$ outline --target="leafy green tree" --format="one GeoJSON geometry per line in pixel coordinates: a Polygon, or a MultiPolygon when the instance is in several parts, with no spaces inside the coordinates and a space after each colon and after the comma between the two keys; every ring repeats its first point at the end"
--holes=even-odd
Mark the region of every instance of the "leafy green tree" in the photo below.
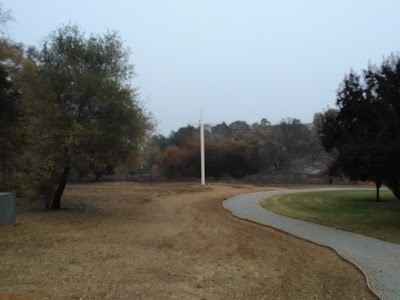
{"type": "Polygon", "coordinates": [[[375,152],[379,156],[376,163],[379,167],[380,173],[383,178],[383,182],[393,193],[400,200],[400,162],[398,158],[400,154],[400,56],[391,54],[379,67],[374,66],[370,66],[364,73],[366,97],[374,105],[374,121],[368,121],[376,123],[375,131],[372,133],[376,135],[377,149],[375,152]]]}
{"type": "Polygon", "coordinates": [[[162,151],[168,147],[170,145],[169,140],[168,138],[160,134],[161,135],[156,136],[155,141],[158,146],[159,150],[162,151]]]}
{"type": "Polygon", "coordinates": [[[299,156],[304,154],[306,148],[310,141],[310,137],[311,133],[309,128],[303,124],[302,124],[300,120],[293,118],[288,118],[280,122],[277,127],[279,127],[281,132],[281,142],[285,147],[288,154],[288,160],[293,160],[299,156]]]}
{"type": "Polygon", "coordinates": [[[189,125],[185,127],[182,127],[175,132],[171,132],[171,133],[168,140],[170,145],[180,146],[184,144],[187,140],[191,138],[196,134],[198,133],[199,129],[197,129],[193,126],[189,125]]]}
{"type": "Polygon", "coordinates": [[[323,116],[320,136],[323,145],[328,152],[337,151],[336,159],[331,168],[331,173],[346,176],[352,180],[371,181],[375,183],[377,192],[376,199],[379,200],[379,189],[384,183],[391,189],[396,197],[400,199],[400,165],[397,158],[400,153],[400,59],[396,56],[392,56],[385,60],[379,68],[371,66],[363,72],[363,78],[351,71],[345,78],[338,91],[337,102],[339,109],[337,113],[328,112],[323,116]]]}
{"type": "Polygon", "coordinates": [[[135,148],[139,146],[146,132],[150,127],[149,119],[137,99],[136,92],[130,85],[129,81],[133,75],[133,66],[129,62],[129,51],[125,48],[118,35],[114,32],[86,37],[77,26],[65,26],[51,33],[38,51],[32,47],[28,52],[29,56],[20,77],[23,100],[24,117],[28,146],[27,169],[37,177],[46,182],[45,203],[48,208],[59,209],[63,192],[71,169],[89,169],[97,174],[108,171],[118,164],[126,160],[135,148]]]}
{"type": "Polygon", "coordinates": [[[232,138],[238,141],[241,140],[246,140],[248,141],[254,138],[254,135],[252,134],[252,130],[250,125],[244,121],[235,121],[228,126],[231,130],[231,134],[232,138]]]}
{"type": "Polygon", "coordinates": [[[5,37],[5,26],[12,18],[11,12],[3,9],[0,4],[0,174],[4,174],[8,176],[14,171],[16,162],[16,157],[20,152],[21,142],[21,129],[19,125],[20,114],[19,110],[20,98],[20,93],[15,84],[15,75],[20,68],[23,60],[21,45],[17,45],[5,37]]]}
{"type": "Polygon", "coordinates": [[[321,126],[322,119],[323,115],[322,113],[315,113],[314,116],[313,122],[310,129],[309,139],[308,140],[305,147],[305,153],[310,157],[311,161],[311,165],[312,171],[314,171],[317,160],[322,161],[329,162],[330,160],[329,156],[324,150],[318,133],[321,126]]]}
{"type": "Polygon", "coordinates": [[[230,127],[224,122],[220,123],[222,124],[218,124],[212,127],[212,131],[211,129],[213,135],[218,135],[222,137],[228,138],[231,137],[231,131],[232,131],[230,127]]]}
{"type": "Polygon", "coordinates": [[[14,156],[16,151],[18,151],[19,140],[17,132],[18,132],[18,123],[19,115],[18,106],[20,98],[20,95],[10,78],[8,73],[0,63],[0,159],[0,173],[6,174],[10,174],[13,168],[11,160],[14,156]]]}
{"type": "Polygon", "coordinates": [[[290,166],[292,161],[298,157],[306,155],[311,143],[311,133],[309,128],[296,119],[292,118],[288,118],[275,125],[271,125],[265,121],[256,126],[252,125],[256,130],[256,135],[259,139],[260,154],[265,164],[267,165],[271,163],[276,171],[279,171],[290,166]]]}

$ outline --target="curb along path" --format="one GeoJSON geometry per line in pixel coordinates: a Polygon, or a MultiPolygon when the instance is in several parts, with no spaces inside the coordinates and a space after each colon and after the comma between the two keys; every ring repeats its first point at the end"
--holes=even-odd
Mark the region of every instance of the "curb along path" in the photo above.
{"type": "Polygon", "coordinates": [[[336,190],[334,189],[303,189],[301,190],[285,190],[265,192],[260,192],[236,196],[228,199],[222,202],[223,208],[229,211],[236,217],[272,227],[321,245],[327,246],[334,249],[339,255],[353,263],[361,269],[367,277],[367,282],[371,289],[381,298],[387,300],[400,300],[400,245],[394,244],[358,234],[348,232],[325,226],[292,219],[275,214],[261,207],[260,202],[261,200],[274,195],[303,192],[307,191],[336,190]]]}

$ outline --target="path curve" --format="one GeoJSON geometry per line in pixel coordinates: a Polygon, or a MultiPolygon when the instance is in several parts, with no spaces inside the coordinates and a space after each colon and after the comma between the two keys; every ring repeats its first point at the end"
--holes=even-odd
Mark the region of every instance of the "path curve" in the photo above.
{"type": "Polygon", "coordinates": [[[307,191],[338,190],[333,188],[331,189],[309,189],[285,190],[262,192],[241,195],[230,198],[222,202],[223,208],[229,211],[236,217],[272,227],[318,244],[332,248],[341,256],[354,264],[363,271],[366,276],[368,285],[381,298],[387,300],[396,300],[400,299],[400,245],[387,242],[355,233],[348,232],[341,230],[321,225],[293,219],[275,214],[261,207],[260,201],[268,197],[276,195],[303,192],[307,191]]]}

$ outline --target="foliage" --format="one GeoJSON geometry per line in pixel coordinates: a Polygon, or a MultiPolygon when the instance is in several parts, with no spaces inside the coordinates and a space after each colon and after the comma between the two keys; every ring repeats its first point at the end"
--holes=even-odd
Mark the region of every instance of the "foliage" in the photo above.
{"type": "Polygon", "coordinates": [[[24,60],[23,55],[22,45],[14,43],[6,37],[6,32],[5,28],[8,22],[13,20],[12,13],[8,10],[4,10],[0,4],[0,191],[11,191],[16,192],[17,196],[27,199],[31,199],[37,196],[36,189],[38,183],[27,174],[16,171],[21,168],[21,157],[24,145],[23,134],[23,129],[21,125],[21,113],[20,109],[21,101],[21,93],[18,87],[17,80],[18,74],[24,60]]]}
{"type": "Polygon", "coordinates": [[[19,115],[18,106],[20,98],[20,95],[10,78],[8,73],[0,63],[0,173],[5,174],[11,174],[14,165],[13,158],[15,157],[19,142],[18,133],[18,123],[19,115]]]}
{"type": "Polygon", "coordinates": [[[264,125],[265,129],[261,133],[258,131],[261,143],[260,151],[265,161],[271,163],[276,171],[282,170],[284,168],[290,166],[292,161],[301,156],[308,154],[312,150],[309,150],[313,142],[312,137],[312,133],[309,128],[296,119],[290,118],[285,119],[287,120],[283,120],[278,124],[274,126],[264,125]]]}
{"type": "MultiPolygon", "coordinates": [[[[317,143],[319,147],[319,141],[312,137],[313,133],[309,128],[296,119],[289,118],[276,125],[272,125],[264,118],[258,123],[250,125],[243,121],[237,121],[230,124],[222,123],[214,126],[205,132],[206,170],[207,176],[213,177],[217,179],[226,176],[237,178],[256,173],[264,168],[269,168],[272,164],[274,169],[278,171],[290,167],[292,161],[300,157],[305,156],[320,150],[315,149],[317,143]]],[[[170,178],[187,176],[196,178],[200,172],[200,149],[198,128],[189,126],[180,129],[176,132],[172,132],[169,138],[158,137],[160,153],[156,161],[166,176],[170,178]]]]}
{"type": "Polygon", "coordinates": [[[232,132],[232,128],[229,126],[224,122],[220,123],[222,124],[217,124],[217,125],[212,127],[212,134],[221,136],[222,137],[230,137],[232,132]]]}
{"type": "Polygon", "coordinates": [[[170,133],[169,142],[172,145],[179,146],[183,145],[186,141],[186,140],[191,138],[192,137],[197,133],[196,129],[192,126],[188,125],[190,126],[179,128],[178,131],[170,133]]]}
{"type": "MultiPolygon", "coordinates": [[[[207,175],[217,179],[227,175],[235,178],[242,177],[247,174],[251,174],[258,170],[256,165],[254,165],[251,148],[249,145],[242,141],[238,141],[227,139],[223,139],[218,136],[210,136],[206,138],[205,149],[207,154],[206,165],[207,175]]],[[[199,136],[187,140],[183,147],[171,146],[168,147],[158,156],[157,161],[166,176],[170,178],[179,177],[196,177],[200,171],[200,153],[199,136]]]]}
{"type": "Polygon", "coordinates": [[[187,158],[188,153],[176,146],[169,146],[157,157],[157,161],[160,166],[163,170],[165,174],[168,178],[173,178],[175,177],[187,175],[186,169],[185,168],[186,164],[184,164],[187,158]]]}
{"type": "Polygon", "coordinates": [[[0,175],[5,174],[10,177],[16,168],[17,157],[21,143],[21,130],[19,122],[20,114],[19,110],[20,98],[20,93],[14,82],[16,73],[20,67],[23,59],[22,54],[22,47],[12,42],[5,37],[4,27],[12,18],[11,12],[4,10],[0,5],[0,175]]]}
{"type": "Polygon", "coordinates": [[[93,172],[97,177],[107,172],[112,172],[113,167],[126,160],[128,157],[141,142],[149,126],[149,121],[136,96],[135,90],[131,88],[128,81],[133,74],[133,67],[129,62],[129,52],[124,47],[118,35],[113,32],[100,36],[92,35],[87,39],[77,26],[65,26],[51,33],[39,50],[32,48],[19,78],[23,99],[22,106],[28,146],[26,171],[29,171],[39,178],[47,178],[48,186],[59,186],[50,193],[46,193],[47,206],[55,209],[60,208],[60,202],[69,172],[73,167],[80,172],[93,172]],[[50,194],[54,194],[52,199],[48,199],[50,194]]]}
{"type": "Polygon", "coordinates": [[[386,184],[393,192],[397,198],[400,198],[400,164],[397,158],[400,153],[400,58],[393,55],[384,61],[381,67],[369,66],[367,70],[363,70],[363,78],[351,71],[345,78],[338,91],[337,105],[340,109],[336,112],[328,111],[323,115],[320,136],[323,145],[328,152],[336,151],[336,159],[331,168],[331,173],[337,175],[344,175],[352,180],[371,181],[375,182],[377,189],[377,200],[379,200],[379,189],[382,184],[386,184]]]}

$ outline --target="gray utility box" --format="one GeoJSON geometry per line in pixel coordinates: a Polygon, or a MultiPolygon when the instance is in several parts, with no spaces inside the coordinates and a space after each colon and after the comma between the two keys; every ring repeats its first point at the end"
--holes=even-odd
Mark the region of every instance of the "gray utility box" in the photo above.
{"type": "Polygon", "coordinates": [[[16,220],[16,203],[15,194],[13,193],[0,193],[0,225],[15,224],[16,220]]]}

